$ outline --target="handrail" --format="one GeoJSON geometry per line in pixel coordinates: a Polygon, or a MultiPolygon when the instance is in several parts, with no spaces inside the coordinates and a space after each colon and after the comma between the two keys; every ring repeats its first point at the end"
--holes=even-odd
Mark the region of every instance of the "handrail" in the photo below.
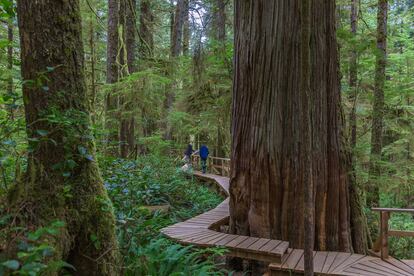
{"type": "Polygon", "coordinates": [[[371,210],[376,212],[380,212],[380,235],[375,243],[373,247],[373,252],[380,252],[382,259],[386,259],[389,257],[389,253],[388,242],[389,236],[402,237],[414,237],[414,231],[392,230],[389,229],[389,221],[391,213],[399,212],[412,213],[414,214],[414,209],[389,208],[372,208],[371,210]]]}
{"type": "MultiPolygon", "coordinates": [[[[216,157],[212,156],[208,156],[207,165],[208,170],[212,173],[215,174],[223,176],[229,176],[230,174],[230,164],[231,160],[228,158],[216,157]]],[[[200,158],[199,154],[192,154],[191,159],[192,163],[199,163],[200,158]]]]}

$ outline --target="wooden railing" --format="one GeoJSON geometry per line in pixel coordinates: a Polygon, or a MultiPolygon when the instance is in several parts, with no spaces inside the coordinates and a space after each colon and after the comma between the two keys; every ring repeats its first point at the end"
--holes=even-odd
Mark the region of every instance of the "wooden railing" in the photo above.
{"type": "Polygon", "coordinates": [[[380,234],[378,238],[373,247],[373,252],[380,252],[381,258],[386,260],[389,256],[389,251],[388,242],[389,236],[404,237],[414,237],[414,231],[409,231],[393,230],[389,229],[389,221],[391,213],[397,213],[401,212],[410,213],[414,214],[414,209],[409,209],[387,208],[372,208],[373,211],[380,213],[380,234]]]}
{"type": "MultiPolygon", "coordinates": [[[[219,175],[224,176],[229,176],[230,174],[230,159],[228,158],[215,157],[209,156],[207,160],[207,169],[210,173],[219,175]]],[[[201,160],[199,155],[192,155],[192,165],[199,169],[201,168],[201,160]]]]}

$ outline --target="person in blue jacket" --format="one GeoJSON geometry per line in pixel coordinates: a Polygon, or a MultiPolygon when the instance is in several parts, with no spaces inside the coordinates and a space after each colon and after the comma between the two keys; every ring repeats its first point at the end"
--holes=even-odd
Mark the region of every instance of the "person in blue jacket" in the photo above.
{"type": "Polygon", "coordinates": [[[199,154],[201,159],[202,171],[204,173],[206,173],[207,163],[207,159],[209,154],[209,150],[207,146],[203,144],[200,148],[199,150],[199,154]]]}

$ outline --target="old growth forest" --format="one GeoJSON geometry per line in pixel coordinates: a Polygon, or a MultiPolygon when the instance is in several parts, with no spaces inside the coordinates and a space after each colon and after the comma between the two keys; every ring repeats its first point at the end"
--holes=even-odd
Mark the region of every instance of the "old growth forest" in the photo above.
{"type": "Polygon", "coordinates": [[[414,276],[414,0],[0,0],[0,275],[192,276],[205,275],[323,275],[414,276]]]}

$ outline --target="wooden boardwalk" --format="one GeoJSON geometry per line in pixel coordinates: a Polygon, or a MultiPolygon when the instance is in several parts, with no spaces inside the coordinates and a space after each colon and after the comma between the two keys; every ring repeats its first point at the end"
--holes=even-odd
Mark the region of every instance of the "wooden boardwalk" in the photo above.
{"type": "MultiPolygon", "coordinates": [[[[229,200],[227,197],[219,206],[207,212],[190,219],[162,229],[161,232],[168,237],[182,244],[193,245],[200,247],[210,247],[221,246],[228,249],[228,255],[248,259],[260,261],[269,262],[269,275],[298,275],[303,274],[304,269],[303,254],[303,250],[289,248],[289,243],[284,241],[229,234],[218,232],[220,226],[228,223],[229,217],[229,200]]],[[[359,275],[374,276],[414,276],[414,261],[402,261],[392,258],[387,259],[385,261],[378,257],[338,252],[334,252],[314,251],[314,267],[316,275],[338,275],[355,276],[359,275]]],[[[229,179],[226,177],[196,172],[193,174],[200,179],[212,182],[218,186],[222,193],[228,197],[229,193],[229,179]]]]}

